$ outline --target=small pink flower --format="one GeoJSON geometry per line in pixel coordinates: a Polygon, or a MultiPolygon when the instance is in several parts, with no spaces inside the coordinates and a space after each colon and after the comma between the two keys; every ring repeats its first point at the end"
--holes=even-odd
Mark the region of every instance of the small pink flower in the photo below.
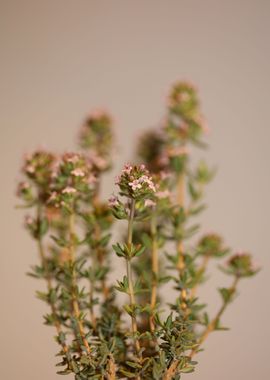
{"type": "Polygon", "coordinates": [[[163,190],[165,191],[158,191],[156,194],[156,196],[160,199],[162,199],[169,198],[171,194],[170,193],[168,190],[163,190]]]}
{"type": "Polygon", "coordinates": [[[32,165],[27,165],[25,169],[27,173],[32,174],[35,172],[35,167],[32,165]]]}
{"type": "Polygon", "coordinates": [[[134,191],[138,189],[141,189],[142,188],[142,184],[138,181],[140,180],[135,180],[133,181],[128,183],[129,185],[132,189],[134,191]]]}
{"type": "Polygon", "coordinates": [[[26,215],[25,218],[25,224],[26,226],[30,226],[34,223],[34,219],[29,215],[26,215]]]}
{"type": "Polygon", "coordinates": [[[145,207],[152,207],[156,206],[156,202],[153,201],[149,199],[146,199],[144,203],[145,207]]]}
{"type": "Polygon", "coordinates": [[[130,164],[126,164],[124,167],[124,169],[122,171],[123,174],[128,174],[128,176],[131,172],[133,168],[130,164]]]}
{"type": "Polygon", "coordinates": [[[62,193],[65,194],[75,194],[77,191],[75,188],[68,186],[62,190],[62,193]]]}
{"type": "Polygon", "coordinates": [[[171,174],[167,172],[163,171],[162,172],[161,170],[160,175],[161,180],[165,180],[171,177],[171,174]]]}
{"type": "Polygon", "coordinates": [[[78,163],[79,159],[80,161],[80,156],[78,154],[74,153],[66,153],[64,156],[64,160],[67,162],[75,164],[78,163]]]}
{"type": "Polygon", "coordinates": [[[119,205],[119,201],[118,197],[117,197],[113,195],[109,198],[108,202],[110,207],[114,207],[119,205]]]}
{"type": "Polygon", "coordinates": [[[167,156],[166,152],[162,152],[159,158],[158,157],[158,161],[159,165],[163,166],[163,167],[168,165],[169,161],[168,154],[167,156]]]}
{"type": "Polygon", "coordinates": [[[88,177],[87,181],[88,185],[92,185],[96,183],[97,182],[97,178],[92,174],[88,177]]]}
{"type": "Polygon", "coordinates": [[[76,177],[83,177],[85,176],[85,172],[80,168],[77,168],[73,170],[72,169],[71,174],[74,175],[76,177]]]}
{"type": "Polygon", "coordinates": [[[57,192],[55,191],[53,191],[50,196],[48,200],[49,203],[55,201],[57,198],[57,192]]]}

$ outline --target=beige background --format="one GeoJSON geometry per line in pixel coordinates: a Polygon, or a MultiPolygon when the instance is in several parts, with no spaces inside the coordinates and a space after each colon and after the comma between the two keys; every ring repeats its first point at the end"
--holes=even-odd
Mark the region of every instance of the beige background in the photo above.
{"type": "MultiPolygon", "coordinates": [[[[118,168],[132,155],[132,144],[138,132],[160,120],[168,87],[174,80],[182,78],[192,79],[199,87],[204,111],[207,116],[211,130],[209,138],[212,148],[207,155],[209,162],[219,166],[218,176],[208,190],[208,202],[210,206],[202,218],[205,228],[223,232],[227,242],[236,248],[247,248],[256,255],[256,259],[264,269],[253,281],[243,281],[240,287],[241,295],[226,314],[224,322],[233,329],[229,332],[212,335],[207,344],[207,350],[198,357],[199,363],[196,373],[185,377],[201,380],[269,379],[270,364],[269,357],[269,260],[269,194],[269,141],[270,137],[269,94],[270,85],[269,64],[270,1],[266,0],[193,0],[183,1],[163,0],[109,1],[73,0],[0,0],[1,78],[0,111],[1,145],[1,278],[1,341],[0,378],[4,380],[52,380],[58,378],[54,369],[56,346],[52,339],[53,331],[41,325],[41,316],[45,309],[41,302],[34,299],[34,292],[39,284],[24,275],[30,264],[36,263],[34,244],[22,229],[22,213],[14,209],[14,191],[21,155],[41,144],[58,151],[71,148],[79,125],[84,115],[92,108],[105,105],[116,117],[118,144],[120,148],[117,156],[118,168]]],[[[226,279],[218,274],[202,293],[212,304],[212,311],[216,310],[219,300],[215,290],[217,280],[226,285],[226,279]]],[[[112,177],[106,181],[105,193],[110,194],[112,177]]]]}

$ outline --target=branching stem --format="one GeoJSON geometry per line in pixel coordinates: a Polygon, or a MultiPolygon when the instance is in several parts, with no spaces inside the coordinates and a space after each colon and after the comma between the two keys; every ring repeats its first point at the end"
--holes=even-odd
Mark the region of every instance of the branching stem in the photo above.
{"type": "MultiPolygon", "coordinates": [[[[216,315],[208,325],[202,334],[196,346],[196,348],[192,349],[190,354],[188,356],[191,360],[196,353],[197,353],[198,349],[203,343],[211,332],[214,331],[216,325],[220,318],[223,314],[227,307],[231,299],[231,298],[226,302],[223,302],[223,303],[221,307],[218,311],[216,315]]],[[[180,363],[180,361],[176,359],[172,361],[170,365],[167,369],[163,377],[163,380],[172,380],[177,372],[177,369],[180,363]]],[[[230,289],[231,296],[235,295],[237,285],[239,280],[239,277],[235,277],[235,278],[230,289]]]]}
{"type": "Polygon", "coordinates": [[[230,288],[229,287],[231,296],[228,301],[224,301],[222,305],[218,311],[216,315],[207,326],[201,335],[198,341],[198,345],[191,352],[189,356],[191,358],[197,353],[198,349],[203,343],[207,338],[210,333],[215,330],[215,327],[221,317],[226,309],[230,301],[234,293],[235,295],[237,285],[239,281],[239,277],[235,277],[231,287],[230,288]]]}

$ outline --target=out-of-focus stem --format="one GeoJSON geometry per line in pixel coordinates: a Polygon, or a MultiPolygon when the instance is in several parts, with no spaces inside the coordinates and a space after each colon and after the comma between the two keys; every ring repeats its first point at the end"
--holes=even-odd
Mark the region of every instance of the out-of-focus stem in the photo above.
{"type": "MultiPolygon", "coordinates": [[[[185,196],[185,176],[184,172],[182,172],[178,175],[177,184],[177,203],[180,207],[184,208],[185,196]]],[[[180,272],[182,272],[184,268],[184,248],[182,239],[178,240],[177,244],[178,256],[177,267],[180,272]]]]}
{"type": "Polygon", "coordinates": [[[70,254],[70,263],[72,267],[72,279],[71,284],[72,306],[73,314],[76,320],[79,333],[84,346],[88,354],[90,355],[91,350],[88,342],[85,336],[84,330],[82,322],[80,318],[80,310],[79,305],[76,294],[77,283],[76,272],[74,267],[75,259],[74,233],[74,213],[71,213],[71,214],[69,218],[69,236],[70,242],[69,246],[70,254]]]}
{"type": "MultiPolygon", "coordinates": [[[[210,259],[210,257],[209,255],[205,255],[203,259],[203,261],[201,265],[198,270],[199,275],[202,276],[205,272],[210,259]]],[[[190,296],[191,298],[195,298],[199,284],[197,283],[191,290],[190,296]]]]}
{"type": "Polygon", "coordinates": [[[152,313],[149,320],[150,328],[151,332],[154,332],[155,328],[154,317],[154,310],[156,305],[157,297],[157,280],[159,269],[158,253],[157,234],[156,217],[154,214],[151,220],[151,228],[152,246],[151,253],[152,269],[153,279],[152,277],[151,296],[151,307],[152,313]]]}
{"type": "Polygon", "coordinates": [[[116,365],[114,359],[112,355],[111,354],[108,360],[108,367],[106,375],[107,380],[116,380],[116,365]]]}
{"type": "Polygon", "coordinates": [[[96,328],[96,320],[94,308],[93,302],[94,300],[94,281],[91,281],[90,284],[89,300],[90,304],[90,317],[93,329],[95,330],[96,328]]]}
{"type": "MultiPolygon", "coordinates": [[[[38,242],[38,246],[39,254],[42,265],[44,269],[46,282],[47,282],[47,289],[50,294],[53,288],[51,278],[49,273],[48,266],[44,250],[42,238],[40,236],[37,241],[38,242]]],[[[57,332],[58,336],[63,334],[62,328],[58,318],[55,304],[51,299],[49,302],[51,309],[53,317],[53,322],[57,332]]],[[[70,360],[70,356],[68,347],[65,342],[61,342],[60,344],[61,344],[63,351],[66,356],[68,362],[68,364],[70,360]]],[[[37,219],[39,223],[41,219],[41,209],[40,205],[38,205],[37,212],[37,219]]]]}
{"type": "MultiPolygon", "coordinates": [[[[104,263],[104,248],[99,246],[96,248],[97,260],[100,266],[102,267],[104,263]]],[[[109,289],[106,283],[105,277],[101,282],[102,291],[104,299],[104,301],[106,301],[108,297],[109,293],[109,289]]],[[[101,232],[100,227],[97,223],[95,227],[95,233],[94,231],[96,241],[99,241],[101,237],[101,232]]]]}
{"type": "MultiPolygon", "coordinates": [[[[196,353],[198,349],[203,343],[211,332],[214,330],[216,325],[220,318],[223,314],[227,307],[230,301],[229,299],[228,301],[224,301],[222,305],[218,311],[216,315],[211,321],[205,329],[201,335],[198,341],[198,344],[196,348],[192,350],[189,356],[190,356],[191,359],[196,353]]],[[[235,277],[231,287],[230,288],[229,287],[231,296],[236,292],[236,288],[239,281],[239,277],[235,277]]]]}
{"type": "MultiPolygon", "coordinates": [[[[183,169],[182,172],[178,174],[177,183],[177,201],[178,205],[182,208],[184,208],[185,200],[185,174],[183,169]]],[[[180,276],[181,276],[183,272],[185,267],[184,252],[184,246],[183,241],[184,240],[180,239],[177,242],[177,251],[178,255],[177,268],[179,272],[180,276]]],[[[187,307],[186,303],[187,293],[186,289],[182,289],[181,292],[181,307],[184,312],[185,312],[187,307]]]]}

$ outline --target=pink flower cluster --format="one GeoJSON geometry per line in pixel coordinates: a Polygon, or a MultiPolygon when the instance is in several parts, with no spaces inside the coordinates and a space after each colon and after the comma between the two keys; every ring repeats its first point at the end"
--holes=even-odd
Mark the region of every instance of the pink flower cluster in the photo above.
{"type": "Polygon", "coordinates": [[[156,187],[151,176],[150,177],[149,172],[146,168],[144,164],[138,165],[134,165],[126,164],[123,169],[120,176],[116,177],[115,183],[119,186],[123,195],[130,196],[133,198],[144,197],[145,199],[147,195],[155,194],[156,190],[156,187]]]}
{"type": "Polygon", "coordinates": [[[152,180],[152,177],[148,177],[147,175],[144,175],[138,179],[136,179],[128,183],[130,187],[131,187],[133,191],[136,191],[137,189],[141,189],[144,184],[148,184],[147,185],[151,191],[152,190],[154,193],[156,190],[155,186],[152,180]]]}

